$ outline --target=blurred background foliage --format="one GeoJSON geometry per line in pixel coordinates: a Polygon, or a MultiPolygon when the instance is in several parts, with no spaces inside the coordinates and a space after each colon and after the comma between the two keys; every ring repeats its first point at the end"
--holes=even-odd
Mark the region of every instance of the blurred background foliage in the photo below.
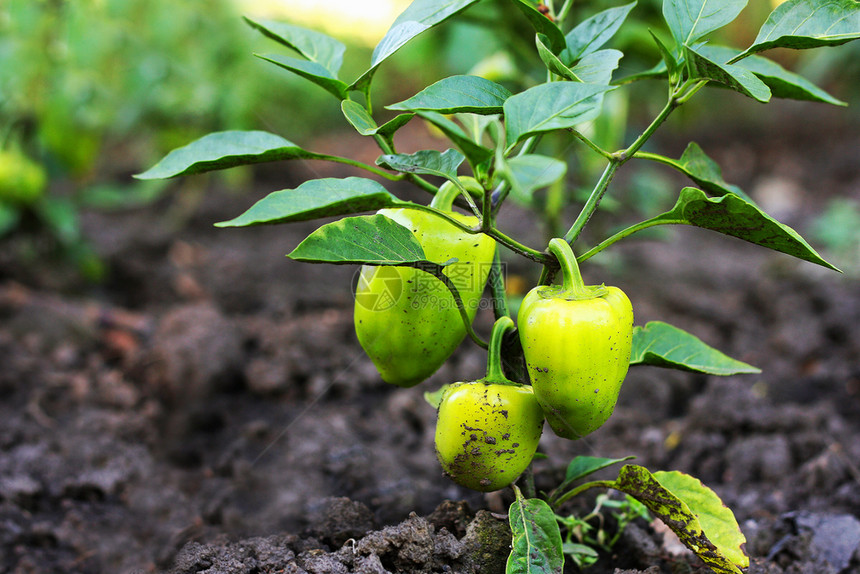
{"type": "MultiPolygon", "coordinates": [[[[48,184],[44,197],[25,209],[0,203],[0,235],[19,229],[27,218],[50,230],[64,253],[95,280],[103,272],[81,236],[77,216],[81,208],[114,209],[150,203],[172,188],[161,183],[137,183],[129,178],[170,151],[212,131],[231,129],[266,129],[313,150],[313,139],[346,126],[336,101],[321,88],[252,56],[284,50],[243,23],[242,15],[280,20],[330,33],[348,45],[341,78],[351,82],[367,68],[372,49],[409,0],[329,0],[322,2],[291,0],[1,0],[0,5],[0,145],[20,151],[44,168],[48,184]]],[[[387,119],[383,106],[407,97],[445,75],[476,73],[520,90],[545,79],[534,46],[534,31],[505,0],[486,0],[456,20],[418,37],[384,65],[373,85],[381,120],[387,119]]],[[[853,44],[839,49],[769,55],[854,104],[854,117],[860,108],[860,48],[853,44]],[[833,87],[835,80],[852,84],[833,87]]],[[[663,31],[661,0],[639,0],[633,19],[611,43],[626,54],[616,77],[650,68],[658,60],[648,30],[663,31]]],[[[607,98],[608,113],[594,127],[606,148],[625,140],[625,125],[650,118],[662,103],[662,92],[634,85],[623,97],[607,98]]],[[[713,41],[742,46],[748,45],[777,0],[751,0],[744,14],[713,41]]],[[[678,127],[719,125],[721,111],[703,98],[673,120],[678,127]]],[[[580,21],[601,10],[624,3],[617,0],[588,0],[576,4],[570,21],[580,21]]],[[[733,125],[739,112],[747,122],[762,122],[757,103],[732,101],[733,125]]],[[[226,177],[232,188],[247,188],[248,172],[232,170],[208,177],[226,177]]],[[[598,166],[576,165],[577,158],[570,159],[584,180],[598,166]]]]}

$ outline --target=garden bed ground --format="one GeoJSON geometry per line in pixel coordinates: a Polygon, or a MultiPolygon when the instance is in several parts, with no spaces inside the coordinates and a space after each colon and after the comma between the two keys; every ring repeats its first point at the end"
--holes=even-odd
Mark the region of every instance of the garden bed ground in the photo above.
{"type": "MultiPolygon", "coordinates": [[[[422,391],[482,375],[484,354],[468,342],[424,386],[406,391],[383,384],[352,333],[350,286],[355,268],[302,265],[283,258],[313,226],[218,230],[210,224],[239,214],[254,198],[213,190],[177,231],[159,209],[86,216],[88,234],[113,271],[107,283],[95,288],[75,288],[48,268],[20,263],[12,243],[0,260],[0,560],[1,572],[199,572],[248,574],[270,572],[500,572],[508,550],[505,512],[511,492],[476,495],[444,479],[433,454],[434,410],[422,399],[422,391]]],[[[762,375],[720,378],[647,368],[632,369],[613,419],[586,440],[568,443],[545,433],[541,448],[549,457],[536,463],[537,486],[549,489],[574,455],[635,456],[637,465],[691,473],[716,490],[737,515],[753,562],[750,573],[860,573],[860,296],[857,261],[837,261],[854,273],[843,276],[709,232],[683,228],[663,240],[647,239],[620,246],[599,265],[584,266],[586,278],[620,286],[631,296],[639,325],[656,318],[677,325],[733,356],[761,367],[762,375]]],[[[805,232],[828,198],[844,194],[860,201],[860,130],[836,125],[825,141],[812,128],[759,139],[743,134],[698,143],[725,166],[727,179],[741,185],[776,216],[805,232]]],[[[628,527],[618,544],[588,572],[705,572],[656,524],[639,521],[628,527]]],[[[541,235],[509,210],[503,224],[536,245],[541,235]]],[[[294,182],[260,181],[255,197],[294,182]]],[[[534,270],[513,262],[507,274],[530,277],[534,270]]],[[[587,512],[594,498],[586,496],[569,510],[587,512]]],[[[481,315],[476,325],[486,335],[492,317],[481,315]]]]}

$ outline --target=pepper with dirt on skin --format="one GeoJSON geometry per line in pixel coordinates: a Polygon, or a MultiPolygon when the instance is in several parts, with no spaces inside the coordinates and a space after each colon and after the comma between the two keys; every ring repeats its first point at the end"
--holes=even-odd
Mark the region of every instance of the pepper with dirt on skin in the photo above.
{"type": "Polygon", "coordinates": [[[629,298],[617,287],[584,285],[572,248],[562,239],[556,238],[550,241],[549,250],[559,260],[564,282],[561,286],[538,286],[531,290],[523,300],[518,313],[518,329],[530,379],[536,396],[553,431],[559,436],[570,439],[586,436],[604,424],[612,414],[624,379],[628,370],[632,344],[633,312],[629,298]]]}
{"type": "Polygon", "coordinates": [[[435,443],[437,457],[446,475],[458,484],[479,491],[488,492],[503,488],[514,481],[530,464],[535,454],[542,432],[544,416],[530,386],[510,381],[503,373],[500,361],[501,344],[504,333],[513,328],[513,321],[507,317],[500,317],[494,326],[489,347],[487,376],[477,381],[455,383],[445,388],[438,409],[435,443]]]}

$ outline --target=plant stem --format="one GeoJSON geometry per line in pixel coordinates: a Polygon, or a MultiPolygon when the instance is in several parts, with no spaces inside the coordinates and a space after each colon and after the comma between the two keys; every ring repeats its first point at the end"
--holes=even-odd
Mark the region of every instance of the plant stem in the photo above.
{"type": "Polygon", "coordinates": [[[577,299],[582,298],[589,298],[591,294],[585,285],[578,266],[576,258],[569,244],[561,238],[554,238],[550,240],[548,249],[557,259],[563,274],[563,286],[564,292],[570,294],[577,299]]]}
{"type": "Polygon", "coordinates": [[[606,239],[577,258],[579,262],[585,261],[616,242],[629,236],[639,231],[655,226],[669,224],[689,224],[689,222],[684,220],[658,220],[660,221],[648,220],[634,225],[618,232],[612,236],[606,239]]]}
{"type": "Polygon", "coordinates": [[[572,245],[576,240],[591,217],[596,210],[599,204],[618,168],[621,164],[621,160],[615,159],[611,159],[608,164],[577,218],[564,237],[565,241],[572,245]]]}
{"type": "Polygon", "coordinates": [[[571,129],[572,134],[583,142],[594,151],[605,158],[609,160],[613,160],[613,154],[605,150],[596,144],[577,130],[571,129]]]}
{"type": "Polygon", "coordinates": [[[487,371],[487,375],[481,380],[488,383],[503,384],[517,384],[506,377],[503,371],[501,360],[501,351],[502,343],[505,333],[515,327],[513,321],[510,317],[504,316],[496,320],[494,324],[488,348],[487,371]]]}
{"type": "Polygon", "coordinates": [[[559,25],[565,20],[573,6],[575,0],[566,0],[561,9],[558,13],[556,17],[556,21],[559,25]]]}
{"type": "Polygon", "coordinates": [[[496,319],[505,316],[510,316],[510,312],[508,307],[504,282],[504,276],[498,247],[495,252],[493,264],[489,274],[488,280],[491,290],[493,303],[494,315],[496,319]]]}
{"type": "Polygon", "coordinates": [[[613,488],[616,486],[616,482],[611,480],[603,480],[601,481],[594,481],[585,483],[569,491],[555,500],[552,505],[554,509],[558,508],[567,501],[583,492],[592,488],[613,488]]]}
{"type": "Polygon", "coordinates": [[[554,260],[545,253],[528,247],[520,243],[501,232],[499,229],[494,227],[484,232],[495,240],[509,249],[521,255],[538,263],[545,264],[554,260]]]}

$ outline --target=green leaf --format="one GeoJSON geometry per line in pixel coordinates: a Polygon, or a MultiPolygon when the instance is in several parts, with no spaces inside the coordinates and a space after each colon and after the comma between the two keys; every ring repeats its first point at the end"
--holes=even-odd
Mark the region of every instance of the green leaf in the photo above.
{"type": "Polygon", "coordinates": [[[733,194],[728,194],[718,198],[709,198],[702,190],[688,187],[682,190],[678,200],[672,210],[643,222],[648,226],[666,223],[691,225],[725,234],[838,271],[838,269],[826,261],[792,228],[777,221],[746,200],[733,194]]]}
{"type": "Polygon", "coordinates": [[[683,45],[690,45],[700,38],[732,22],[740,13],[747,4],[747,0],[663,0],[663,15],[679,47],[683,45]]]}
{"type": "Polygon", "coordinates": [[[433,150],[422,150],[412,154],[388,154],[380,156],[375,163],[381,167],[399,172],[432,175],[452,179],[456,177],[458,167],[462,164],[465,158],[461,153],[453,149],[449,149],[444,152],[433,150]]]}
{"type": "Polygon", "coordinates": [[[686,175],[705,191],[714,196],[721,196],[732,193],[741,197],[750,203],[754,203],[740,187],[727,183],[723,178],[721,168],[715,161],[705,154],[698,144],[691,142],[684,151],[680,159],[676,160],[662,156],[653,156],[656,160],[670,166],[686,175]]]}
{"type": "Polygon", "coordinates": [[[716,493],[695,477],[676,471],[659,471],[652,474],[662,486],[684,502],[698,519],[703,531],[724,557],[735,565],[743,568],[748,566],[749,560],[740,547],[746,540],[731,510],[724,505],[716,493]]]}
{"type": "Polygon", "coordinates": [[[386,109],[412,111],[434,111],[445,114],[459,113],[500,114],[505,100],[511,96],[511,92],[502,86],[478,76],[462,75],[457,75],[445,78],[427,87],[414,96],[404,101],[388,106],[386,109]]]}
{"type": "Polygon", "coordinates": [[[184,175],[194,174],[251,164],[298,158],[319,159],[325,156],[306,151],[295,144],[279,136],[264,131],[224,131],[209,134],[185,146],[172,151],[153,167],[135,177],[139,179],[164,179],[184,175]]]}
{"type": "Polygon", "coordinates": [[[361,104],[351,100],[344,100],[341,104],[342,112],[347,120],[357,131],[360,135],[367,136],[380,135],[386,138],[390,139],[396,131],[402,127],[414,117],[413,113],[400,114],[387,122],[381,126],[378,126],[373,118],[361,104]]]}
{"type": "Polygon", "coordinates": [[[587,55],[580,60],[571,70],[582,82],[593,84],[605,85],[609,85],[612,80],[613,71],[618,68],[620,60],[623,56],[623,52],[612,49],[607,49],[594,52],[587,55]]]}
{"type": "Polygon", "coordinates": [[[515,486],[516,499],[509,508],[509,521],[512,532],[512,549],[507,561],[505,574],[561,574],[564,563],[564,556],[562,552],[562,542],[559,525],[552,510],[547,503],[539,499],[525,499],[515,486]]]}
{"type": "Polygon", "coordinates": [[[485,162],[493,156],[493,151],[486,147],[476,142],[466,134],[460,126],[443,115],[436,112],[418,112],[417,115],[423,119],[431,123],[442,131],[460,150],[468,160],[473,169],[485,162]]]}
{"type": "Polygon", "coordinates": [[[349,90],[358,90],[365,89],[379,65],[409,41],[423,32],[441,23],[477,2],[479,0],[413,0],[406,10],[397,17],[386,34],[377,45],[372,55],[370,68],[365,72],[350,86],[349,90]]]}
{"type": "Polygon", "coordinates": [[[581,455],[574,458],[567,467],[564,482],[569,483],[581,479],[593,473],[608,467],[634,458],[633,456],[629,456],[622,458],[613,459],[581,455]]]}
{"type": "Polygon", "coordinates": [[[287,223],[356,213],[390,207],[400,202],[380,184],[366,178],[350,177],[343,179],[328,178],[306,181],[296,188],[277,191],[271,193],[257,202],[245,212],[232,220],[216,223],[216,227],[245,227],[266,224],[287,223]]]}
{"type": "Polygon", "coordinates": [[[691,550],[717,574],[742,574],[740,569],[749,566],[749,560],[739,547],[745,540],[733,515],[713,492],[691,477],[680,479],[673,475],[681,473],[651,473],[643,467],[635,465],[625,465],[613,487],[637,499],[666,524],[679,538],[681,542],[691,550]],[[670,488],[677,488],[678,492],[673,492],[670,488]],[[662,485],[664,479],[668,486],[662,485]]]}
{"type": "Polygon", "coordinates": [[[633,344],[630,361],[630,365],[650,365],[721,376],[760,373],[760,369],[732,358],[709,346],[693,335],[664,322],[652,321],[643,326],[636,326],[633,331],[633,344]]]}
{"type": "Polygon", "coordinates": [[[341,67],[345,50],[345,45],[339,41],[327,35],[320,32],[284,23],[266,19],[254,20],[248,17],[244,17],[245,21],[251,26],[270,38],[296,51],[309,61],[317,63],[327,70],[332,77],[336,76],[341,67]]]}
{"type": "Polygon", "coordinates": [[[568,164],[556,158],[534,154],[525,154],[511,158],[506,161],[507,169],[505,175],[511,186],[512,198],[522,204],[531,205],[534,191],[553,184],[565,176],[568,164]]]}
{"type": "Polygon", "coordinates": [[[368,216],[347,217],[335,222],[321,226],[300,243],[288,256],[294,260],[312,263],[391,265],[400,265],[425,261],[426,257],[420,244],[410,230],[383,215],[376,214],[368,216]]]}
{"type": "Polygon", "coordinates": [[[530,22],[536,33],[545,35],[549,40],[549,46],[556,55],[566,48],[564,35],[558,26],[545,15],[540,12],[536,7],[535,3],[525,0],[512,0],[530,22]]]}
{"type": "Polygon", "coordinates": [[[745,53],[753,53],[773,48],[809,49],[824,46],[835,46],[860,38],[860,3],[854,0],[788,0],[777,7],[770,15],[760,30],[753,44],[745,53]]]}
{"type": "MultiPolygon", "coordinates": [[[[787,70],[775,62],[762,56],[747,56],[736,65],[752,72],[769,87],[774,97],[799,100],[814,101],[842,106],[848,105],[835,98],[803,77],[787,70]]],[[[739,55],[740,51],[730,47],[714,45],[707,45],[700,48],[699,52],[710,60],[718,62],[727,62],[739,55]]]]}
{"type": "Polygon", "coordinates": [[[518,142],[533,134],[574,127],[579,124],[594,119],[599,115],[603,96],[612,87],[572,82],[553,82],[539,85],[510,97],[504,105],[508,150],[512,149],[518,142]]]}
{"type": "Polygon", "coordinates": [[[731,88],[741,93],[764,103],[768,102],[771,97],[771,92],[767,85],[754,74],[745,68],[738,65],[728,64],[720,64],[711,60],[689,47],[685,47],[688,62],[692,79],[703,79],[712,80],[731,88]]]}
{"type": "Polygon", "coordinates": [[[569,80],[577,82],[583,81],[566,65],[562,61],[548,46],[549,39],[544,34],[536,34],[535,41],[539,56],[546,67],[552,73],[569,80]]]}
{"type": "Polygon", "coordinates": [[[279,55],[256,55],[260,58],[299,75],[323,88],[341,100],[346,99],[348,92],[348,87],[346,83],[336,78],[331,72],[321,65],[315,62],[279,55]]]}
{"type": "Polygon", "coordinates": [[[602,11],[583,21],[574,28],[565,36],[566,48],[560,55],[562,61],[568,64],[575,62],[587,55],[598,50],[613,37],[638,2],[632,3],[602,11]]]}
{"type": "Polygon", "coordinates": [[[554,74],[573,82],[581,82],[578,76],[571,71],[549,47],[549,39],[543,34],[535,34],[535,45],[538,51],[538,55],[546,68],[548,70],[554,74]]]}

